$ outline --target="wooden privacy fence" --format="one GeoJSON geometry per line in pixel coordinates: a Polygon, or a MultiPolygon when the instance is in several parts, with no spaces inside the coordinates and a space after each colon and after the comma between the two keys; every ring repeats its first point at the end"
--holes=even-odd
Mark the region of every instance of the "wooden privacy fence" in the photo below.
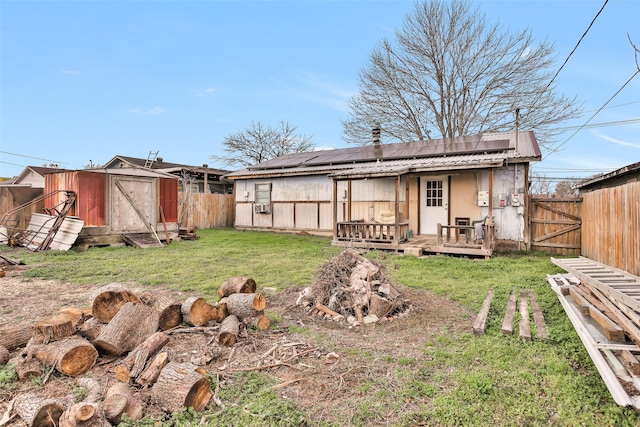
{"type": "Polygon", "coordinates": [[[584,220],[583,225],[583,238],[582,255],[591,259],[625,271],[640,277],[640,181],[632,181],[610,188],[605,188],[583,193],[583,199],[582,216],[584,220]]]}
{"type": "Polygon", "coordinates": [[[211,228],[232,227],[234,222],[234,195],[230,194],[214,194],[179,192],[179,221],[181,227],[211,228]]]}
{"type": "Polygon", "coordinates": [[[560,198],[552,198],[544,196],[530,196],[528,205],[529,209],[528,222],[530,249],[561,255],[580,255],[581,251],[582,205],[582,198],[578,197],[560,198]]]}

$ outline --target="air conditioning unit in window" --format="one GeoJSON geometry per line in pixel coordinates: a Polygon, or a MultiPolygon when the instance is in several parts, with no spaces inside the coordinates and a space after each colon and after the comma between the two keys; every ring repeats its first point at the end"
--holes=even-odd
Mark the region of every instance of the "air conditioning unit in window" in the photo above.
{"type": "Polygon", "coordinates": [[[270,213],[270,205],[268,204],[255,204],[254,207],[255,213],[270,213]]]}

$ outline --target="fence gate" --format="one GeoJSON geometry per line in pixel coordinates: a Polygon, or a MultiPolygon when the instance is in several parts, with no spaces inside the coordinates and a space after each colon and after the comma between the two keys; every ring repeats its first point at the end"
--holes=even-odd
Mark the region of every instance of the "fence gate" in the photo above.
{"type": "Polygon", "coordinates": [[[537,250],[560,255],[581,255],[581,207],[582,197],[560,198],[555,198],[536,196],[531,196],[529,204],[528,226],[529,232],[529,244],[531,250],[537,250]]]}

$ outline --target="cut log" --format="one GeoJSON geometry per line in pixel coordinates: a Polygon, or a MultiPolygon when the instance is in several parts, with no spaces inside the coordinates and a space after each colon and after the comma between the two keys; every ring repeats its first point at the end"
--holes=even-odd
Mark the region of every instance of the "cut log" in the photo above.
{"type": "Polygon", "coordinates": [[[146,368],[136,379],[136,383],[145,386],[151,386],[156,382],[159,375],[163,368],[169,363],[168,354],[169,353],[163,352],[156,355],[146,368]]]}
{"type": "Polygon", "coordinates": [[[28,354],[35,357],[47,366],[54,366],[61,373],[68,376],[76,376],[84,374],[94,366],[98,356],[98,353],[94,346],[85,339],[79,336],[72,336],[47,344],[38,344],[26,347],[28,354]]]}
{"type": "Polygon", "coordinates": [[[92,315],[103,323],[108,323],[120,309],[124,305],[129,302],[141,303],[140,299],[121,284],[117,283],[113,283],[102,287],[97,290],[92,299],[92,315]]]}
{"type": "Polygon", "coordinates": [[[58,310],[58,315],[65,315],[72,320],[73,326],[76,327],[80,324],[87,320],[90,316],[90,309],[83,309],[75,307],[64,307],[58,310]],[[87,317],[87,310],[89,315],[87,317]]]}
{"type": "Polygon", "coordinates": [[[152,334],[148,338],[129,353],[114,369],[116,373],[116,377],[123,382],[128,382],[130,378],[136,378],[144,369],[146,362],[168,343],[170,338],[166,333],[160,331],[152,334]]]}
{"type": "Polygon", "coordinates": [[[85,402],[90,403],[96,403],[103,399],[103,392],[102,387],[99,382],[92,378],[87,377],[83,377],[76,380],[76,383],[81,387],[87,389],[87,395],[84,400],[85,402]]]}
{"type": "Polygon", "coordinates": [[[485,333],[488,314],[490,309],[491,302],[493,297],[493,289],[489,289],[481,307],[481,309],[479,313],[476,317],[473,324],[473,332],[475,336],[479,336],[485,333]]]}
{"type": "Polygon", "coordinates": [[[130,351],[140,344],[155,332],[158,328],[159,315],[156,310],[141,303],[128,302],[122,306],[120,310],[105,327],[94,342],[94,345],[114,355],[119,355],[125,352],[130,351]]]}
{"type": "Polygon", "coordinates": [[[11,351],[17,348],[25,346],[28,342],[34,335],[34,330],[31,324],[24,326],[18,326],[13,328],[9,328],[0,330],[0,345],[11,351]]]}
{"type": "Polygon", "coordinates": [[[182,363],[170,362],[162,371],[155,385],[151,388],[152,400],[155,402],[167,412],[175,412],[184,407],[192,407],[197,411],[203,410],[212,397],[209,380],[202,375],[196,372],[197,367],[190,363],[182,363]]]}
{"type": "Polygon", "coordinates": [[[223,320],[229,315],[226,303],[220,302],[211,306],[211,310],[210,319],[218,323],[222,323],[223,320]]]}
{"type": "Polygon", "coordinates": [[[223,345],[229,347],[233,346],[236,343],[239,332],[239,327],[240,323],[239,318],[231,314],[225,318],[220,327],[220,331],[218,337],[218,342],[223,345]]]}
{"type": "Polygon", "coordinates": [[[108,427],[111,425],[107,420],[103,411],[99,406],[94,403],[82,402],[73,405],[64,411],[60,417],[58,427],[108,427]]]}
{"type": "Polygon", "coordinates": [[[243,319],[243,323],[248,326],[254,327],[258,330],[263,331],[270,329],[270,319],[263,314],[260,314],[251,318],[247,318],[243,319]]]}
{"type": "Polygon", "coordinates": [[[392,305],[390,301],[373,293],[370,298],[368,314],[375,314],[378,318],[382,318],[386,316],[390,313],[392,305]]]}
{"type": "Polygon", "coordinates": [[[256,283],[254,279],[244,276],[239,277],[232,277],[226,280],[217,291],[218,297],[226,297],[232,294],[237,293],[255,293],[256,289],[256,283]]]}
{"type": "Polygon", "coordinates": [[[182,324],[183,320],[182,312],[181,311],[182,303],[170,297],[163,294],[155,294],[147,293],[140,296],[140,299],[146,304],[156,309],[159,314],[159,325],[160,329],[165,330],[171,329],[182,324]]]}
{"type": "Polygon", "coordinates": [[[0,347],[0,365],[4,365],[5,364],[9,361],[10,357],[10,353],[5,347],[1,346],[0,347]]]}
{"type": "Polygon", "coordinates": [[[14,368],[20,380],[27,380],[38,377],[42,374],[44,370],[44,366],[42,362],[34,357],[27,357],[25,354],[24,357],[19,358],[14,368]]]}
{"type": "Polygon", "coordinates": [[[41,340],[44,342],[55,341],[71,335],[75,332],[74,318],[66,314],[62,313],[63,314],[58,313],[58,314],[45,318],[34,323],[33,326],[35,330],[35,333],[42,336],[41,340]]]}
{"type": "Polygon", "coordinates": [[[528,341],[531,341],[531,333],[529,319],[529,315],[527,299],[527,293],[522,289],[520,299],[520,307],[519,311],[521,316],[520,323],[520,337],[528,341]]]}
{"type": "Polygon", "coordinates": [[[266,299],[263,294],[255,293],[238,293],[230,295],[223,300],[226,304],[229,315],[233,315],[241,319],[254,317],[260,314],[266,307],[266,299]]]}
{"type": "Polygon", "coordinates": [[[67,405],[63,401],[56,399],[45,399],[33,393],[26,393],[16,397],[14,404],[15,411],[29,427],[57,427],[59,420],[67,405]]]}
{"type": "Polygon", "coordinates": [[[77,327],[77,333],[89,341],[93,343],[100,334],[106,325],[95,318],[91,317],[77,327]]]}
{"type": "Polygon", "coordinates": [[[201,297],[190,297],[181,305],[181,310],[184,322],[192,326],[202,326],[211,320],[211,304],[207,303],[205,299],[201,297]]]}
{"type": "Polygon", "coordinates": [[[143,408],[142,403],[133,396],[127,384],[121,383],[116,383],[108,389],[102,406],[106,418],[112,423],[117,425],[121,422],[122,418],[125,413],[131,420],[140,420],[143,416],[143,408]]]}
{"type": "Polygon", "coordinates": [[[513,334],[513,320],[516,308],[516,296],[515,291],[516,290],[512,289],[508,300],[504,318],[501,329],[502,333],[506,335],[510,335],[513,334]]]}

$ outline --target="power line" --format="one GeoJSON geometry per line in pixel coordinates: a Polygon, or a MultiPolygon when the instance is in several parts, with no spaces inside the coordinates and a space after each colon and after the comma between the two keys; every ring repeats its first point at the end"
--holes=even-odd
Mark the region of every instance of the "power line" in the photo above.
{"type": "Polygon", "coordinates": [[[624,125],[629,124],[640,123],[640,118],[635,118],[633,119],[623,120],[608,122],[596,123],[588,125],[570,126],[561,128],[557,128],[557,130],[563,131],[575,129],[580,128],[582,129],[612,126],[624,125]]]}
{"type": "Polygon", "coordinates": [[[46,159],[35,157],[25,155],[4,151],[0,151],[0,153],[16,156],[21,157],[44,161],[52,163],[70,164],[67,162],[63,162],[54,160],[46,159]]]}
{"type": "Polygon", "coordinates": [[[540,98],[549,88],[564,67],[567,63],[570,58],[577,49],[579,45],[584,38],[587,34],[607,4],[609,0],[605,0],[605,1],[601,8],[595,16],[591,22],[588,27],[578,41],[573,49],[569,54],[562,65],[557,71],[553,77],[549,82],[543,91],[541,91],[536,99],[531,105],[535,105],[540,98]]]}
{"type": "Polygon", "coordinates": [[[14,166],[22,167],[26,167],[28,166],[13,163],[4,161],[0,161],[0,163],[14,166]]]}
{"type": "Polygon", "coordinates": [[[634,77],[640,73],[640,69],[635,71],[633,75],[605,102],[602,107],[599,108],[589,119],[564,141],[557,146],[547,154],[547,157],[554,153],[571,139],[579,132],[586,127],[591,120],[611,101],[625,88],[627,84],[631,82],[634,77]]]}

